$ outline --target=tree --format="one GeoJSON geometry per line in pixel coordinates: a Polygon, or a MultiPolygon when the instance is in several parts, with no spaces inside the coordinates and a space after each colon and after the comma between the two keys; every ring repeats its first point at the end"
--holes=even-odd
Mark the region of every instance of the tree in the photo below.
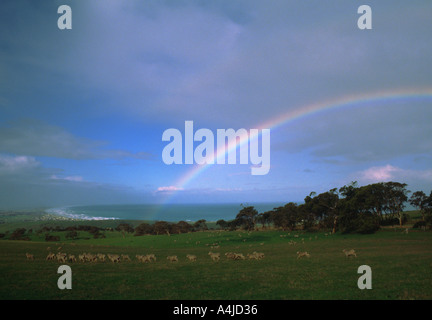
{"type": "Polygon", "coordinates": [[[326,192],[320,194],[314,197],[310,197],[316,193],[311,193],[305,200],[305,206],[302,208],[307,212],[312,213],[317,219],[321,219],[324,225],[328,226],[332,229],[332,233],[336,233],[338,223],[339,215],[339,205],[340,199],[339,194],[336,187],[326,192]]]}
{"type": "Polygon", "coordinates": [[[247,230],[254,230],[255,228],[255,219],[258,214],[258,212],[253,206],[249,206],[247,207],[243,207],[237,215],[235,219],[236,220],[238,221],[238,225],[242,226],[247,230]]]}
{"type": "Polygon", "coordinates": [[[45,241],[54,241],[52,242],[56,241],[54,242],[60,241],[60,237],[59,236],[55,236],[51,235],[48,233],[46,233],[45,236],[45,241]]]}
{"type": "Polygon", "coordinates": [[[166,234],[170,235],[170,223],[169,223],[165,221],[156,221],[154,225],[154,233],[155,231],[157,235],[166,233],[166,234]]]}
{"type": "Polygon", "coordinates": [[[134,228],[130,225],[126,223],[121,223],[114,229],[122,232],[123,239],[125,237],[125,233],[128,232],[128,233],[132,233],[134,232],[134,228]]]}
{"type": "Polygon", "coordinates": [[[341,213],[340,222],[340,229],[342,233],[373,233],[379,230],[382,217],[387,203],[384,197],[384,188],[382,184],[371,184],[366,186],[358,187],[356,185],[356,181],[339,189],[342,196],[340,208],[341,213]]]}
{"type": "Polygon", "coordinates": [[[425,215],[429,200],[425,193],[422,191],[415,191],[411,196],[409,200],[409,203],[413,206],[420,210],[422,217],[422,221],[425,221],[425,215]]]}
{"type": "Polygon", "coordinates": [[[271,213],[271,219],[275,227],[281,228],[284,230],[290,229],[291,230],[295,230],[296,226],[299,221],[298,208],[296,203],[290,202],[284,206],[273,209],[271,213]]]}
{"type": "Polygon", "coordinates": [[[9,239],[12,240],[23,240],[28,239],[24,237],[26,230],[25,228],[18,228],[14,230],[12,234],[11,234],[9,239]]]}
{"type": "Polygon", "coordinates": [[[263,227],[263,229],[266,229],[266,223],[268,226],[271,222],[271,213],[269,212],[265,212],[263,213],[259,213],[256,218],[255,220],[257,223],[261,223],[263,227]]]}
{"type": "Polygon", "coordinates": [[[385,198],[388,202],[388,209],[391,215],[397,217],[401,227],[404,219],[404,214],[403,210],[408,199],[407,195],[410,191],[406,189],[407,185],[408,184],[396,182],[388,182],[384,183],[385,191],[385,195],[384,193],[385,198]]]}
{"type": "Polygon", "coordinates": [[[193,230],[196,231],[208,230],[208,228],[206,224],[206,220],[205,219],[201,219],[197,221],[193,224],[193,230]]]}
{"type": "Polygon", "coordinates": [[[152,234],[154,231],[154,227],[148,223],[142,223],[136,227],[135,230],[135,236],[141,236],[147,234],[152,234]]]}
{"type": "Polygon", "coordinates": [[[75,240],[78,236],[78,235],[77,231],[73,230],[67,232],[65,237],[68,239],[71,239],[75,240]]]}
{"type": "Polygon", "coordinates": [[[218,224],[220,228],[225,230],[226,229],[229,227],[229,222],[226,221],[222,219],[221,219],[217,221],[216,224],[217,226],[218,224]]]}
{"type": "Polygon", "coordinates": [[[185,221],[180,221],[172,227],[179,233],[186,233],[192,231],[193,228],[191,224],[190,224],[185,221]]]}

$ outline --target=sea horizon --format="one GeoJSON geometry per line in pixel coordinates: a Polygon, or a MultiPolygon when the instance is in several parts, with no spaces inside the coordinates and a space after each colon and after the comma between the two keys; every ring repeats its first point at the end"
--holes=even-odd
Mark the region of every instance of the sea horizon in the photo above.
{"type": "Polygon", "coordinates": [[[170,222],[185,221],[191,222],[203,219],[210,222],[215,222],[222,219],[227,221],[235,218],[243,206],[252,206],[260,213],[268,211],[283,205],[287,202],[258,202],[256,203],[184,203],[162,204],[149,203],[137,204],[106,204],[75,206],[77,205],[53,207],[45,210],[45,212],[51,214],[67,218],[81,220],[132,220],[155,221],[166,221],[170,222]]]}

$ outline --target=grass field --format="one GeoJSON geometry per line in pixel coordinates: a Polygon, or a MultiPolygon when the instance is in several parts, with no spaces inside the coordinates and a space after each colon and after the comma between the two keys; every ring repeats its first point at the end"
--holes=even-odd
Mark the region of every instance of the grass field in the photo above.
{"type": "Polygon", "coordinates": [[[432,299],[432,232],[411,230],[407,235],[399,229],[388,228],[371,235],[327,235],[323,232],[315,233],[287,232],[274,230],[249,232],[239,231],[206,231],[183,234],[135,236],[118,232],[105,232],[106,238],[66,240],[64,232],[58,232],[62,239],[56,243],[46,242],[36,236],[30,241],[0,240],[0,299],[123,299],[180,300],[197,299],[209,300],[218,299],[238,300],[259,299],[269,300],[292,299],[347,299],[351,300],[366,299],[394,300],[403,299],[432,299]],[[55,252],[61,246],[61,252],[77,255],[84,252],[97,253],[126,254],[133,258],[131,262],[124,261],[115,264],[111,262],[67,262],[72,270],[72,290],[60,290],[57,286],[57,281],[61,275],[56,270],[62,263],[45,260],[49,250],[55,252]],[[372,290],[360,290],[356,284],[360,275],[356,271],[360,265],[369,265],[372,270],[372,290]],[[266,256],[261,260],[229,260],[224,256],[224,252],[250,253],[254,251],[263,252],[266,256]],[[139,263],[134,255],[154,253],[158,261],[151,263],[139,263]],[[342,249],[356,249],[358,258],[346,258],[342,249]],[[221,260],[213,263],[208,254],[209,250],[221,253],[221,260]],[[297,259],[296,251],[306,251],[310,253],[310,258],[297,259]],[[165,258],[169,255],[177,255],[180,261],[172,263],[165,258]],[[35,261],[26,261],[26,251],[35,255],[35,261]],[[197,262],[191,262],[186,258],[187,254],[197,255],[197,262]],[[219,249],[211,249],[210,245],[218,243],[219,249]],[[295,241],[295,246],[289,243],[295,241]]]}

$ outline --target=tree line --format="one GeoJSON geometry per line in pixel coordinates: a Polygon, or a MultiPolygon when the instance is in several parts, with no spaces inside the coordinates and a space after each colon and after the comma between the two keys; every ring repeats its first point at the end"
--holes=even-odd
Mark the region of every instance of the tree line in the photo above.
{"type": "Polygon", "coordinates": [[[404,210],[408,203],[420,211],[422,218],[414,227],[432,227],[432,190],[428,197],[423,191],[416,191],[408,198],[410,192],[407,188],[407,184],[396,182],[381,182],[359,187],[355,181],[350,184],[339,188],[335,188],[317,195],[314,191],[307,196],[302,204],[291,202],[266,212],[260,213],[252,206],[244,206],[232,221],[219,220],[217,224],[224,229],[234,230],[240,228],[251,230],[255,229],[258,223],[265,227],[270,225],[285,230],[293,230],[298,229],[310,231],[328,229],[333,233],[339,231],[343,233],[374,233],[383,225],[396,225],[403,226],[407,220],[407,216],[404,210]]]}
{"type": "MultiPolygon", "coordinates": [[[[217,228],[224,230],[255,230],[259,227],[264,228],[272,227],[287,230],[301,230],[310,231],[327,230],[332,232],[368,234],[376,232],[381,226],[392,225],[398,225],[402,227],[407,221],[407,215],[404,211],[408,203],[419,211],[421,215],[421,220],[415,223],[413,227],[432,228],[432,191],[428,196],[422,191],[416,191],[408,197],[411,192],[407,188],[407,184],[396,182],[381,182],[359,187],[355,181],[340,188],[335,188],[319,194],[312,192],[307,196],[301,204],[292,202],[265,212],[260,213],[252,206],[243,206],[234,219],[227,221],[221,219],[216,222],[217,228]]],[[[67,231],[66,239],[78,239],[78,231],[85,231],[89,233],[95,238],[105,238],[104,231],[120,231],[124,237],[126,233],[132,233],[136,236],[149,235],[175,234],[209,230],[205,218],[192,223],[181,221],[177,222],[157,221],[153,223],[142,223],[135,227],[127,223],[120,223],[115,229],[90,226],[49,227],[45,226],[37,231],[38,234],[45,232],[45,241],[59,241],[58,236],[51,236],[49,232],[67,231]]],[[[9,239],[22,240],[30,240],[29,236],[33,231],[22,228],[18,228],[10,235],[9,239]]],[[[5,238],[6,234],[0,234],[0,238],[5,238]]]]}

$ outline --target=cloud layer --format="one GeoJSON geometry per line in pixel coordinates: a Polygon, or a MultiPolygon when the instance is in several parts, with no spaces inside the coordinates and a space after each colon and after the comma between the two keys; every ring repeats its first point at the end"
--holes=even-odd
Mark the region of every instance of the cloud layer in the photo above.
{"type": "Polygon", "coordinates": [[[159,159],[163,146],[161,135],[167,128],[184,128],[184,122],[191,119],[198,128],[223,129],[258,128],[262,123],[307,105],[347,96],[410,88],[432,88],[432,44],[430,40],[432,3],[420,0],[372,2],[373,30],[361,31],[357,28],[358,4],[351,1],[267,1],[257,0],[218,1],[181,0],[177,1],[95,0],[73,2],[73,30],[60,32],[56,27],[58,1],[37,2],[25,0],[0,2],[0,200],[10,204],[73,203],[107,201],[143,201],[166,195],[211,201],[243,197],[251,199],[284,199],[342,185],[351,178],[365,182],[404,179],[415,187],[428,187],[432,160],[432,102],[430,97],[422,100],[384,102],[314,114],[271,131],[271,168],[269,174],[259,178],[250,176],[242,166],[218,166],[204,171],[181,190],[176,183],[193,168],[186,166],[167,166],[159,159]]]}

